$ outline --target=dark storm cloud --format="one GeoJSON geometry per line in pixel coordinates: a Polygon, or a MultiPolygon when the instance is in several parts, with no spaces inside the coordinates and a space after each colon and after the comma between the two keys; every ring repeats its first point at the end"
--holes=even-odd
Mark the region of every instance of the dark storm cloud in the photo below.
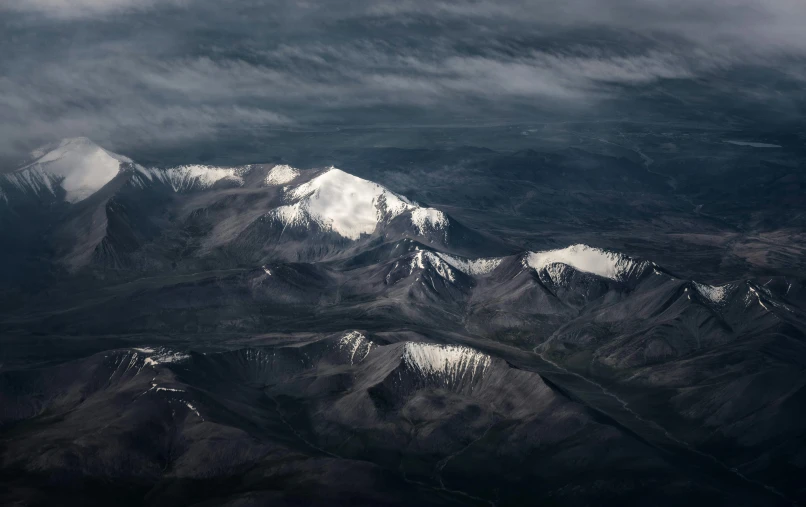
{"type": "Polygon", "coordinates": [[[5,21],[0,42],[0,115],[2,119],[0,150],[8,152],[57,137],[82,134],[100,141],[125,139],[126,143],[167,142],[212,134],[222,128],[305,126],[321,121],[349,123],[361,112],[362,121],[401,122],[412,119],[464,118],[471,121],[531,114],[589,115],[623,105],[630,97],[650,93],[677,94],[674,83],[692,83],[699,95],[715,100],[799,105],[798,86],[790,86],[782,97],[780,82],[802,82],[806,39],[806,3],[793,0],[696,0],[611,0],[434,2],[430,1],[370,1],[289,2],[258,0],[211,1],[201,0],[0,0],[0,14],[5,21]]]}

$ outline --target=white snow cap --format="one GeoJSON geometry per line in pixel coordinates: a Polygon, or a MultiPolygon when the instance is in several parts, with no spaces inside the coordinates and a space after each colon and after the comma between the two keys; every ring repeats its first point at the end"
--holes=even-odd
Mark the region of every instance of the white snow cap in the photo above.
{"type": "Polygon", "coordinates": [[[556,264],[566,265],[578,271],[589,273],[617,281],[626,279],[632,273],[639,271],[651,263],[636,261],[620,253],[612,252],[581,244],[576,244],[563,249],[528,253],[524,260],[525,265],[538,271],[556,264]]]}
{"type": "Polygon", "coordinates": [[[465,380],[472,380],[484,375],[492,362],[490,356],[467,347],[454,345],[443,345],[415,342],[407,342],[404,347],[403,358],[406,365],[424,377],[441,379],[447,382],[454,383],[465,380]]]}
{"type": "Polygon", "coordinates": [[[120,171],[121,163],[132,163],[131,159],[105,150],[86,138],[81,137],[62,140],[57,147],[52,149],[41,148],[31,153],[38,157],[35,161],[15,172],[6,176],[7,180],[21,189],[33,191],[38,193],[44,190],[54,193],[54,186],[60,186],[65,192],[65,200],[71,203],[77,203],[89,197],[111,181],[120,171]]]}
{"type": "Polygon", "coordinates": [[[276,165],[267,173],[265,181],[266,185],[281,185],[289,183],[298,177],[300,173],[299,170],[288,165],[276,165]]]}
{"type": "Polygon", "coordinates": [[[281,222],[286,226],[306,226],[315,222],[321,229],[334,232],[346,238],[357,240],[363,234],[371,234],[380,222],[390,220],[408,211],[424,210],[411,220],[421,234],[424,226],[443,227],[447,220],[441,212],[421,208],[414,203],[376,183],[354,176],[332,166],[331,168],[309,181],[289,190],[286,195],[289,204],[273,210],[269,215],[281,222]]]}

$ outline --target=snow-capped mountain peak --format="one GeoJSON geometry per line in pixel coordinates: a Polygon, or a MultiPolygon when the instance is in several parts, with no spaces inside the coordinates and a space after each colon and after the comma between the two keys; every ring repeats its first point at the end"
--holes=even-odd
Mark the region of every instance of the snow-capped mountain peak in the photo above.
{"type": "Polygon", "coordinates": [[[335,167],[331,167],[309,181],[288,189],[286,193],[287,204],[272,211],[269,216],[281,222],[286,226],[307,226],[315,222],[322,230],[335,232],[341,236],[353,240],[374,232],[379,223],[389,221],[407,212],[411,212],[411,221],[418,233],[423,234],[428,230],[447,228],[448,218],[440,211],[421,207],[403,196],[391,191],[379,184],[350,174],[335,167]]]}
{"type": "Polygon", "coordinates": [[[422,250],[418,250],[411,259],[410,270],[410,274],[414,273],[415,270],[420,270],[425,269],[427,263],[429,265],[436,271],[439,276],[448,281],[452,282],[456,282],[456,274],[452,266],[438,255],[429,251],[422,250]]]}
{"type": "Polygon", "coordinates": [[[463,275],[456,269],[434,252],[416,247],[414,251],[407,254],[407,256],[395,262],[385,279],[388,286],[393,285],[405,278],[416,276],[416,281],[421,281],[421,277],[428,281],[436,291],[435,282],[440,279],[446,284],[456,284],[463,275]]]}
{"type": "Polygon", "coordinates": [[[32,154],[37,159],[15,172],[5,176],[6,181],[20,190],[40,194],[46,191],[54,195],[56,187],[60,186],[65,191],[65,200],[71,203],[80,202],[96,192],[108,183],[120,172],[122,163],[133,163],[130,158],[107,151],[85,137],[63,139],[56,147],[45,147],[35,150],[32,154]]]}
{"type": "Polygon", "coordinates": [[[529,252],[524,259],[524,266],[539,271],[550,268],[555,265],[559,264],[567,266],[581,272],[589,273],[616,281],[624,281],[633,274],[638,274],[652,264],[644,261],[637,261],[625,255],[581,244],[576,244],[563,249],[535,252],[529,252]]]}

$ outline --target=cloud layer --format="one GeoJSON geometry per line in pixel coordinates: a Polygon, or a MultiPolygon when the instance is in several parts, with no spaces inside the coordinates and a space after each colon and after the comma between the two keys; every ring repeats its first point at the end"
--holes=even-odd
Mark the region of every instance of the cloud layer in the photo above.
{"type": "Polygon", "coordinates": [[[53,18],[89,18],[104,15],[117,14],[128,11],[145,11],[162,5],[183,3],[187,0],[136,0],[3,0],[0,4],[0,9],[11,11],[36,13],[53,18]]]}
{"type": "Polygon", "coordinates": [[[234,0],[226,3],[203,0],[0,0],[0,117],[0,153],[11,153],[54,138],[77,134],[129,144],[177,141],[212,135],[221,129],[299,126],[332,123],[374,123],[437,122],[455,118],[474,123],[495,116],[514,120],[542,115],[589,117],[603,114],[668,115],[662,105],[670,100],[709,112],[740,104],[745,111],[772,107],[800,115],[806,51],[806,3],[799,0],[675,0],[570,0],[563,2],[532,0],[432,2],[423,0],[298,2],[259,0],[234,0]]]}

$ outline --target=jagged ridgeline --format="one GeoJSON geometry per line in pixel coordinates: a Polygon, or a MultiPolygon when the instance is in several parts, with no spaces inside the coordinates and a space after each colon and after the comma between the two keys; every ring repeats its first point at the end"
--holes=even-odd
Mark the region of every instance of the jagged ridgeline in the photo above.
{"type": "MultiPolygon", "coordinates": [[[[403,238],[413,238],[457,252],[469,253],[472,248],[500,252],[504,246],[455,222],[441,210],[422,206],[376,183],[359,178],[335,168],[299,170],[286,165],[251,165],[236,167],[184,166],[160,169],[144,167],[125,157],[106,151],[86,139],[67,139],[54,148],[37,150],[34,161],[15,172],[0,177],[4,233],[10,236],[28,236],[28,240],[10,242],[19,257],[32,248],[51,254],[39,262],[73,273],[103,269],[147,271],[235,266],[272,260],[299,261],[320,261],[353,255],[363,248],[403,238]]],[[[7,263],[5,269],[12,271],[18,267],[7,263]]],[[[5,253],[14,261],[14,252],[5,253]]]]}

